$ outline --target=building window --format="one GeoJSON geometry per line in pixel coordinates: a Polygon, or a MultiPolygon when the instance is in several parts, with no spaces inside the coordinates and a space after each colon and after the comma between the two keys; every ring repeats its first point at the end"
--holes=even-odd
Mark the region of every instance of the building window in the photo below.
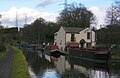
{"type": "Polygon", "coordinates": [[[75,41],[75,34],[71,34],[71,41],[75,41]]]}
{"type": "Polygon", "coordinates": [[[87,39],[90,39],[90,32],[87,32],[87,39]]]}

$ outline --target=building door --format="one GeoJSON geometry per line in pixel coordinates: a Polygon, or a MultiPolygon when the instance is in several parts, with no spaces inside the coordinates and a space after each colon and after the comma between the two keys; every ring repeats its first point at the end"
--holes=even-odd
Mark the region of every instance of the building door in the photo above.
{"type": "Polygon", "coordinates": [[[75,34],[71,34],[71,42],[74,42],[75,40],[75,34]]]}

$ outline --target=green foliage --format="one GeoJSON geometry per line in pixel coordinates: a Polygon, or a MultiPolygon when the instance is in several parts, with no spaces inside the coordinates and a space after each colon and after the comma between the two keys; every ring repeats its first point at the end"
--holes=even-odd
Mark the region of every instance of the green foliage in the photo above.
{"type": "Polygon", "coordinates": [[[18,28],[16,27],[12,28],[5,28],[0,30],[0,33],[17,33],[18,32],[18,28]]]}
{"type": "Polygon", "coordinates": [[[49,42],[53,42],[54,40],[54,34],[60,29],[60,25],[59,27],[56,23],[50,22],[49,21],[47,25],[48,27],[48,32],[46,36],[48,38],[46,40],[49,42]]]}
{"type": "Polygon", "coordinates": [[[59,25],[63,26],[72,27],[77,27],[84,28],[88,27],[92,24],[95,23],[95,17],[91,11],[88,11],[86,7],[82,4],[79,4],[73,3],[71,4],[61,12],[59,18],[58,16],[57,23],[58,21],[59,25]]]}
{"type": "Polygon", "coordinates": [[[30,41],[39,42],[41,40],[45,40],[45,36],[48,31],[46,24],[46,22],[43,18],[39,18],[35,20],[32,24],[27,26],[23,28],[23,39],[25,39],[27,41],[32,42],[30,41]]]}
{"type": "Polygon", "coordinates": [[[120,59],[120,44],[116,45],[112,50],[112,54],[111,52],[112,56],[112,59],[120,59]]]}
{"type": "Polygon", "coordinates": [[[9,43],[13,42],[18,40],[19,36],[17,28],[2,28],[4,29],[0,29],[0,41],[1,41],[9,43]]]}
{"type": "Polygon", "coordinates": [[[0,24],[0,29],[3,29],[5,27],[1,25],[0,24]]]}
{"type": "Polygon", "coordinates": [[[4,51],[0,51],[0,59],[6,55],[7,54],[9,49],[8,48],[4,51]]]}
{"type": "Polygon", "coordinates": [[[6,45],[2,42],[0,40],[0,52],[4,52],[6,49],[6,45]]]}
{"type": "Polygon", "coordinates": [[[30,78],[29,71],[28,73],[27,63],[26,63],[24,55],[23,56],[22,51],[14,47],[13,48],[15,52],[13,64],[11,75],[11,78],[30,78]]]}
{"type": "Polygon", "coordinates": [[[108,26],[105,28],[99,29],[97,32],[97,42],[100,43],[113,44],[120,44],[120,33],[119,29],[120,31],[120,26],[116,25],[112,26],[108,26]]]}
{"type": "Polygon", "coordinates": [[[46,41],[49,42],[53,42],[54,38],[54,33],[57,32],[60,27],[60,25],[59,27],[56,23],[50,22],[45,21],[43,18],[38,18],[38,19],[34,21],[31,25],[25,26],[22,31],[22,39],[28,42],[33,42],[34,41],[36,43],[41,43],[46,41]]]}

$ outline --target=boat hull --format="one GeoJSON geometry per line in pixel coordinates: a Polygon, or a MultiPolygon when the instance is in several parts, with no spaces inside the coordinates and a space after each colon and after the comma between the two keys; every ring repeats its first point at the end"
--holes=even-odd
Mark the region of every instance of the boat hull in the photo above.
{"type": "Polygon", "coordinates": [[[100,53],[100,51],[89,50],[85,49],[84,50],[82,49],[69,49],[69,55],[72,56],[78,57],[81,58],[85,58],[97,60],[108,60],[110,57],[108,53],[104,52],[100,53]]]}

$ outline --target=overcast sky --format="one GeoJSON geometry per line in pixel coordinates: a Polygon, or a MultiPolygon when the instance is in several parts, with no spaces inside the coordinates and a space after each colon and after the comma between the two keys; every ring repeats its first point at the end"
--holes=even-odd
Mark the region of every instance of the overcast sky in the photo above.
{"type": "MultiPolygon", "coordinates": [[[[2,21],[2,25],[4,25],[6,27],[15,27],[16,15],[17,15],[18,22],[18,26],[22,28],[25,23],[25,16],[27,21],[26,23],[29,24],[35,20],[37,18],[41,17],[48,21],[56,21],[56,17],[58,16],[60,12],[64,7],[64,5],[61,5],[66,1],[62,0],[0,0],[0,13],[2,16],[2,18],[0,20],[2,21]]],[[[106,9],[110,7],[112,3],[114,3],[115,0],[67,0],[69,5],[70,3],[74,2],[79,3],[81,3],[95,14],[98,20],[98,24],[97,27],[98,29],[100,24],[104,24],[105,15],[106,9]]]]}

